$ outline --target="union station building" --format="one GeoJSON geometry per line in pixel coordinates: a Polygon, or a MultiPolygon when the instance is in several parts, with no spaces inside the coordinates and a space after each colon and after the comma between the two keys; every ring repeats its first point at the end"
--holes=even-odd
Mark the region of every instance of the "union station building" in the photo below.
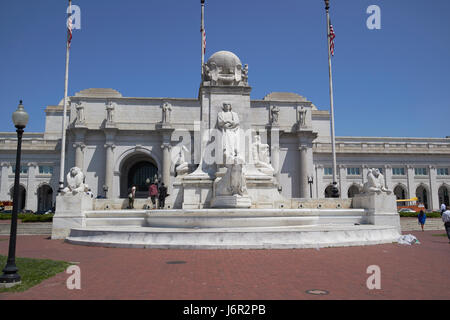
{"type": "MultiPolygon", "coordinates": [[[[281,195],[286,198],[331,198],[332,162],[329,110],[322,110],[297,93],[277,92],[268,93],[263,99],[251,100],[251,88],[248,84],[246,70],[237,56],[230,52],[222,51],[213,55],[208,62],[223,73],[238,74],[243,80],[234,86],[232,95],[212,79],[201,84],[198,98],[172,98],[124,97],[119,91],[111,89],[89,89],[81,91],[71,97],[67,114],[65,172],[76,166],[84,172],[86,181],[95,197],[113,199],[126,198],[132,185],[137,186],[137,197],[148,198],[148,181],[164,181],[172,195],[179,174],[173,153],[185,132],[192,138],[186,151],[189,161],[185,174],[193,173],[197,167],[193,149],[196,123],[206,121],[201,112],[206,108],[218,108],[222,102],[230,102],[248,128],[269,131],[275,129],[279,134],[279,146],[275,149],[270,137],[266,139],[271,151],[270,156],[281,195]]],[[[336,141],[338,187],[342,198],[350,198],[361,191],[369,168],[379,168],[384,176],[386,185],[400,199],[418,198],[428,210],[438,210],[441,203],[449,204],[450,178],[450,138],[344,137],[337,136],[336,141]]],[[[35,211],[45,211],[53,207],[58,190],[62,134],[63,102],[58,105],[50,105],[46,107],[45,131],[40,133],[25,133],[23,141],[20,186],[20,208],[35,211]]],[[[17,140],[15,132],[1,132],[0,137],[0,201],[11,200],[13,186],[17,140]]],[[[166,207],[176,207],[176,200],[174,195],[166,201],[166,207]]]]}

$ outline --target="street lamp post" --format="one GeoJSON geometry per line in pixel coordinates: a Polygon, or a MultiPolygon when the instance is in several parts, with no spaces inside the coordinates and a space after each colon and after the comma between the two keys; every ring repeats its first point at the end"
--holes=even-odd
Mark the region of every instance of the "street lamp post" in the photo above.
{"type": "Polygon", "coordinates": [[[312,193],[312,184],[314,183],[314,179],[313,176],[308,176],[308,183],[310,187],[310,196],[311,200],[313,196],[312,193]]]}
{"type": "Polygon", "coordinates": [[[28,122],[29,116],[25,110],[21,100],[18,108],[13,114],[12,118],[14,124],[17,129],[17,138],[18,136],[17,148],[15,176],[13,199],[13,206],[10,235],[8,257],[7,264],[3,270],[3,274],[0,278],[0,286],[5,287],[11,287],[21,283],[21,278],[18,273],[18,269],[15,262],[16,241],[17,235],[17,225],[19,188],[20,178],[21,154],[22,138],[24,130],[28,122]]]}

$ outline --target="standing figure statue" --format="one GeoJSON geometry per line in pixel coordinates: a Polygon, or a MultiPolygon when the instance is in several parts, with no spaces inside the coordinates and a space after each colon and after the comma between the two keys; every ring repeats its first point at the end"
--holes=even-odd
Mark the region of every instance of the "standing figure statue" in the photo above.
{"type": "Polygon", "coordinates": [[[76,123],[84,123],[85,121],[84,111],[84,107],[82,103],[77,103],[75,104],[76,112],[76,123]]]}
{"type": "Polygon", "coordinates": [[[306,125],[306,117],[307,111],[304,107],[300,107],[302,108],[298,111],[299,117],[298,116],[299,120],[299,125],[303,127],[304,126],[306,125]]]}
{"type": "Polygon", "coordinates": [[[165,102],[162,107],[163,115],[162,123],[170,123],[171,121],[171,115],[172,107],[170,103],[165,102]]]}
{"type": "Polygon", "coordinates": [[[270,110],[271,114],[271,121],[272,125],[278,125],[279,121],[279,117],[280,109],[278,106],[272,106],[270,110]]]}
{"type": "Polygon", "coordinates": [[[106,105],[107,117],[107,122],[109,123],[113,123],[114,121],[114,113],[115,107],[113,103],[111,102],[110,102],[106,105]]]}
{"type": "Polygon", "coordinates": [[[247,84],[248,82],[248,64],[245,64],[243,69],[242,70],[242,80],[244,84],[247,84]]]}
{"type": "Polygon", "coordinates": [[[239,125],[240,123],[239,118],[237,113],[232,111],[231,104],[227,103],[223,103],[223,111],[219,112],[218,117],[218,127],[222,133],[222,145],[225,158],[225,163],[229,164],[234,163],[234,158],[238,158],[240,154],[239,147],[240,134],[240,129],[239,125]]]}

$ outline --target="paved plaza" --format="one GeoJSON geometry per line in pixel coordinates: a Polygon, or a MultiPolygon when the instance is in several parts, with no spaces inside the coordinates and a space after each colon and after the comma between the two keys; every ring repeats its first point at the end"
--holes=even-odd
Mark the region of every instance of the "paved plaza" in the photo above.
{"type": "MultiPolygon", "coordinates": [[[[0,293],[0,300],[9,299],[92,299],[209,300],[223,299],[230,300],[370,299],[450,299],[450,279],[448,275],[450,264],[450,245],[444,231],[409,232],[417,237],[421,244],[412,246],[393,244],[359,247],[348,247],[319,249],[278,250],[175,250],[119,249],[76,246],[65,243],[61,240],[49,240],[47,236],[18,236],[17,255],[21,257],[42,258],[68,261],[77,264],[81,269],[81,290],[68,290],[66,286],[67,274],[61,273],[22,293],[0,293]],[[379,265],[381,272],[381,290],[369,290],[365,284],[369,276],[366,272],[370,265],[379,265]],[[328,295],[310,295],[305,292],[312,289],[327,290],[328,295]]],[[[0,254],[6,255],[8,244],[7,237],[0,236],[0,254]]]]}

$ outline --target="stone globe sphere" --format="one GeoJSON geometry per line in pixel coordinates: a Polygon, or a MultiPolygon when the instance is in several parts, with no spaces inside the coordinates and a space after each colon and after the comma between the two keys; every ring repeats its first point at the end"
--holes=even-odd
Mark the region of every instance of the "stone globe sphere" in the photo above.
{"type": "Polygon", "coordinates": [[[233,53],[229,51],[220,51],[215,53],[214,53],[210,58],[207,63],[210,67],[213,63],[218,67],[220,68],[224,71],[227,70],[232,71],[230,70],[235,70],[236,67],[241,68],[242,64],[238,56],[233,53]]]}

